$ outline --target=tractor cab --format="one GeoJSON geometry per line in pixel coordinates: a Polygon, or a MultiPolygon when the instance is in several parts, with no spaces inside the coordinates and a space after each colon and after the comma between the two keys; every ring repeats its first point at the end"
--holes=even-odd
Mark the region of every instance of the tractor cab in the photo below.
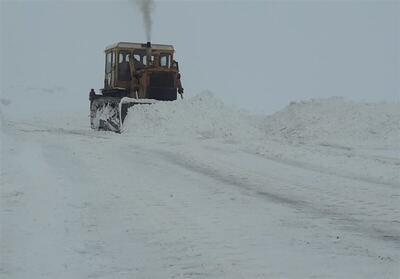
{"type": "Polygon", "coordinates": [[[139,43],[119,42],[110,46],[105,49],[105,68],[104,87],[101,91],[101,94],[97,94],[92,88],[89,93],[90,107],[90,122],[93,129],[113,131],[120,133],[123,129],[123,123],[128,112],[128,109],[136,105],[150,105],[158,101],[172,101],[177,99],[177,94],[183,95],[183,91],[178,63],[174,59],[174,49],[172,45],[152,44],[148,42],[144,44],[139,43]]]}
{"type": "Polygon", "coordinates": [[[103,95],[110,96],[128,97],[140,99],[171,100],[176,100],[177,92],[182,95],[183,91],[180,80],[179,68],[178,64],[174,59],[174,49],[172,45],[151,44],[149,41],[147,44],[120,42],[106,48],[105,53],[105,73],[103,95]]]}

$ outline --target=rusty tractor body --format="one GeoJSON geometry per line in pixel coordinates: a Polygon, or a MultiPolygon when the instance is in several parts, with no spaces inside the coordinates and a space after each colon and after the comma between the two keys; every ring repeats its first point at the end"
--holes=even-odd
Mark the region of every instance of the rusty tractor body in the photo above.
{"type": "Polygon", "coordinates": [[[173,101],[177,99],[177,94],[183,95],[183,89],[181,83],[178,63],[174,59],[174,49],[172,45],[151,44],[150,42],[145,44],[137,43],[120,42],[110,46],[105,49],[105,70],[104,87],[101,91],[101,94],[96,94],[93,89],[89,92],[91,127],[94,129],[121,132],[123,122],[127,114],[128,108],[140,104],[151,104],[158,101],[173,101]]]}

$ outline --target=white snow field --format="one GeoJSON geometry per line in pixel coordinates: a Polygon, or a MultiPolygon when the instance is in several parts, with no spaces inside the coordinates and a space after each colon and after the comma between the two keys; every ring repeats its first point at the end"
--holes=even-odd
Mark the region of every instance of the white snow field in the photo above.
{"type": "Polygon", "coordinates": [[[252,115],[227,106],[210,93],[203,93],[180,101],[136,106],[131,109],[122,134],[89,130],[88,102],[75,108],[73,102],[65,103],[59,90],[33,89],[19,95],[11,91],[1,97],[1,129],[0,278],[335,278],[400,278],[400,104],[366,104],[335,98],[294,103],[272,116],[252,115]],[[40,99],[64,105],[44,106],[40,99]]]}

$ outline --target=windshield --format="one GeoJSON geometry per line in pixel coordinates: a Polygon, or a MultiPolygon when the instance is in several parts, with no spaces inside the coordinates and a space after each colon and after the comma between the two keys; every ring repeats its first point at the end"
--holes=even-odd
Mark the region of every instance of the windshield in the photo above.
{"type": "Polygon", "coordinates": [[[161,53],[157,51],[152,51],[150,58],[150,61],[147,61],[147,53],[145,49],[138,49],[131,52],[127,50],[125,51],[120,51],[118,59],[119,64],[124,64],[127,62],[132,62],[134,65],[136,70],[139,70],[151,65],[158,66],[165,68],[170,68],[174,67],[171,53],[161,53]]]}

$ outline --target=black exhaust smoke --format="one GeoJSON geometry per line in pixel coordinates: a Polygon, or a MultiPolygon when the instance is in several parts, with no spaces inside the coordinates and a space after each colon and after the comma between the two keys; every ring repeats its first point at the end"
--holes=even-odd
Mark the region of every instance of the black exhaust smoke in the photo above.
{"type": "Polygon", "coordinates": [[[140,10],[142,14],[145,31],[146,35],[147,41],[151,41],[152,26],[153,22],[152,21],[152,14],[155,7],[155,1],[153,0],[130,0],[134,3],[136,3],[140,10]]]}

